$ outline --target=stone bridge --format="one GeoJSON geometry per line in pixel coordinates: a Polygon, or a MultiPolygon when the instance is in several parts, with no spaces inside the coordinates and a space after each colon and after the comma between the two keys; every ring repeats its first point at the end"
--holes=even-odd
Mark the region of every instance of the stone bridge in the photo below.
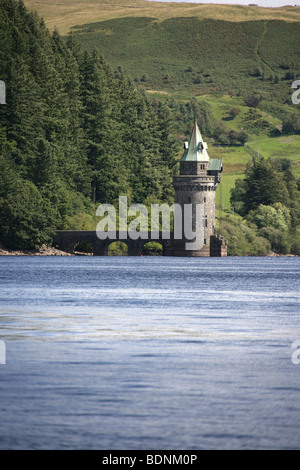
{"type": "Polygon", "coordinates": [[[159,233],[158,237],[151,237],[151,232],[148,233],[148,238],[144,239],[138,238],[137,240],[133,240],[127,236],[126,240],[120,237],[118,230],[115,238],[108,238],[104,240],[100,240],[97,236],[96,231],[57,231],[53,240],[53,246],[67,252],[73,252],[79,243],[83,243],[91,245],[93,248],[93,252],[94,256],[107,256],[109,247],[113,242],[120,241],[126,244],[128,248],[128,256],[139,256],[143,254],[144,245],[150,242],[156,242],[161,244],[163,255],[170,256],[172,255],[173,243],[172,237],[166,240],[162,238],[162,232],[159,233]]]}
{"type": "Polygon", "coordinates": [[[57,231],[53,240],[53,246],[67,252],[74,252],[78,244],[83,243],[91,245],[94,256],[107,256],[109,247],[113,242],[120,241],[126,244],[128,248],[128,256],[139,256],[143,254],[143,250],[145,245],[150,242],[156,242],[162,245],[162,254],[165,256],[189,256],[222,257],[227,255],[227,242],[222,236],[214,235],[210,237],[210,242],[209,246],[203,248],[199,251],[185,251],[185,242],[174,240],[172,232],[170,238],[164,239],[160,231],[157,237],[153,237],[150,231],[148,233],[148,239],[143,239],[139,238],[136,240],[130,239],[127,233],[127,239],[124,239],[124,232],[120,233],[117,231],[114,238],[108,238],[104,240],[100,240],[97,236],[96,231],[57,231]]]}

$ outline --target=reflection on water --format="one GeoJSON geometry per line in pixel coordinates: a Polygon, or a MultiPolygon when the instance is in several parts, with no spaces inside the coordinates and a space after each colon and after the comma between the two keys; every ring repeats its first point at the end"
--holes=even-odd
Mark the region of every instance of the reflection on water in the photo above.
{"type": "Polygon", "coordinates": [[[0,412],[1,420],[0,449],[32,448],[143,449],[300,448],[299,417],[300,366],[291,363],[292,341],[300,339],[299,318],[299,279],[300,263],[298,258],[266,258],[189,259],[144,257],[138,258],[101,258],[1,257],[0,262],[0,339],[6,343],[6,365],[0,365],[0,412]]]}

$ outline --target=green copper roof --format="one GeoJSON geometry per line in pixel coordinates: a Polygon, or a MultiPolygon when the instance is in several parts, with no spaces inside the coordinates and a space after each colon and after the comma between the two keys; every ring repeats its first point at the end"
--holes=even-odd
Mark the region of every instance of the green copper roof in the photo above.
{"type": "Polygon", "coordinates": [[[209,163],[208,171],[221,171],[222,167],[222,159],[210,159],[210,165],[209,163]]]}
{"type": "Polygon", "coordinates": [[[204,142],[198,127],[198,126],[196,121],[190,138],[188,142],[185,142],[185,151],[181,161],[209,161],[210,159],[207,152],[207,144],[204,142]]]}

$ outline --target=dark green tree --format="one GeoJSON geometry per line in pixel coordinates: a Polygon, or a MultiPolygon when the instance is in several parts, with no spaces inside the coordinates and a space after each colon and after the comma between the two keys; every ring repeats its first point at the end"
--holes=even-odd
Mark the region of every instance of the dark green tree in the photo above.
{"type": "Polygon", "coordinates": [[[268,206],[278,202],[288,206],[290,201],[288,191],[284,179],[279,175],[276,172],[272,166],[271,162],[262,158],[258,159],[254,159],[252,163],[248,164],[243,183],[237,180],[235,188],[231,193],[231,203],[240,215],[244,216],[251,210],[255,210],[262,204],[268,206]]]}

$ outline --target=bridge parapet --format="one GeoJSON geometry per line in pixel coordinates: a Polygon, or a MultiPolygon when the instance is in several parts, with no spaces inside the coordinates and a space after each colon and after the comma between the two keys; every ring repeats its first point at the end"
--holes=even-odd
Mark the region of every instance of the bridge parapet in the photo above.
{"type": "Polygon", "coordinates": [[[116,232],[114,237],[110,235],[109,237],[104,240],[100,240],[97,235],[96,231],[57,231],[54,236],[53,243],[54,246],[64,251],[73,252],[77,244],[82,242],[92,245],[94,256],[107,256],[109,245],[117,241],[124,242],[128,247],[128,256],[137,256],[142,254],[144,245],[150,242],[156,242],[161,244],[163,248],[163,255],[171,255],[172,247],[172,241],[173,235],[167,239],[163,238],[163,232],[158,232],[157,236],[152,236],[151,231],[148,232],[148,234],[144,234],[143,238],[139,238],[136,240],[132,240],[126,232],[116,232]]]}

